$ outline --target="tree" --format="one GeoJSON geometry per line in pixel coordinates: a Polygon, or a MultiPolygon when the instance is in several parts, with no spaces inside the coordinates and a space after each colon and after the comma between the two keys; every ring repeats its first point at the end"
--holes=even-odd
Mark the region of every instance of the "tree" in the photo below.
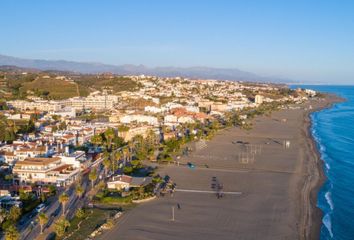
{"type": "Polygon", "coordinates": [[[123,169],[124,174],[127,174],[128,175],[132,173],[133,171],[133,167],[129,166],[125,166],[123,169]]]}
{"type": "Polygon", "coordinates": [[[21,214],[21,209],[19,207],[15,206],[11,207],[11,208],[9,212],[9,216],[8,216],[10,220],[14,223],[20,218],[21,214]]]}
{"type": "Polygon", "coordinates": [[[78,197],[79,198],[81,198],[83,193],[84,193],[84,189],[83,188],[81,185],[77,185],[75,190],[76,194],[78,197]]]}
{"type": "Polygon", "coordinates": [[[4,222],[7,217],[7,213],[5,209],[0,209],[0,225],[4,222]]]}
{"type": "Polygon", "coordinates": [[[130,158],[130,150],[128,148],[124,148],[123,150],[123,154],[124,164],[126,164],[126,163],[130,158]]]}
{"type": "Polygon", "coordinates": [[[55,231],[58,236],[61,237],[64,235],[67,229],[70,225],[70,222],[63,217],[59,218],[55,223],[55,231]]]}
{"type": "Polygon", "coordinates": [[[112,140],[113,140],[115,136],[115,132],[113,128],[108,128],[104,133],[105,138],[107,142],[107,148],[110,149],[111,149],[112,140]]]}
{"type": "Polygon", "coordinates": [[[20,239],[20,234],[17,229],[14,225],[9,226],[6,230],[5,235],[5,240],[16,240],[20,239]]]}
{"type": "Polygon", "coordinates": [[[85,217],[85,212],[83,208],[79,208],[76,212],[76,214],[75,214],[77,218],[81,218],[80,219],[85,217]]]}
{"type": "Polygon", "coordinates": [[[89,179],[91,182],[92,189],[94,186],[94,182],[97,178],[97,172],[95,168],[93,168],[89,174],[89,179]]]}
{"type": "Polygon", "coordinates": [[[5,180],[8,181],[13,181],[14,177],[13,174],[9,174],[5,176],[5,180]]]}
{"type": "Polygon", "coordinates": [[[119,148],[125,145],[126,144],[123,138],[118,136],[115,136],[113,140],[114,145],[115,149],[119,148]]]}
{"type": "Polygon", "coordinates": [[[92,136],[91,141],[93,144],[97,146],[102,144],[103,140],[101,135],[99,134],[95,134],[97,135],[92,136]]]}
{"type": "Polygon", "coordinates": [[[102,163],[103,163],[105,170],[105,174],[107,177],[108,170],[111,168],[112,164],[111,160],[107,157],[105,157],[102,163]]]}
{"type": "Polygon", "coordinates": [[[159,141],[158,135],[152,130],[150,130],[147,135],[146,138],[147,148],[152,149],[150,148],[155,148],[156,145],[158,145],[159,141]]]}
{"type": "Polygon", "coordinates": [[[45,214],[41,212],[40,214],[39,212],[38,218],[41,230],[42,231],[40,231],[42,235],[43,232],[43,228],[46,223],[47,225],[48,219],[49,218],[45,215],[47,214],[45,214]]]}
{"type": "Polygon", "coordinates": [[[48,186],[49,192],[51,195],[55,195],[56,193],[56,187],[52,185],[50,185],[48,186]]]}
{"type": "Polygon", "coordinates": [[[12,141],[16,139],[16,134],[18,131],[19,130],[14,121],[6,119],[6,117],[2,116],[0,116],[0,141],[8,141],[6,142],[12,141]]]}
{"type": "Polygon", "coordinates": [[[123,156],[121,151],[116,151],[114,155],[115,161],[117,163],[114,163],[118,166],[120,159],[121,161],[122,156],[123,156]]]}
{"type": "Polygon", "coordinates": [[[59,126],[59,130],[65,130],[67,127],[66,122],[64,121],[60,123],[59,126]]]}
{"type": "Polygon", "coordinates": [[[65,212],[65,206],[66,204],[69,200],[69,196],[65,193],[61,194],[59,197],[59,201],[62,205],[62,213],[64,216],[65,212]]]}

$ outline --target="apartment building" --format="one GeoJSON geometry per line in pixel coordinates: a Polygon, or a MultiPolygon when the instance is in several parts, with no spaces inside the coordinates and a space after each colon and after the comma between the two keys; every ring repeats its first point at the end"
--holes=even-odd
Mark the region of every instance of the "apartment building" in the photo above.
{"type": "Polygon", "coordinates": [[[60,157],[55,157],[51,158],[26,158],[25,160],[16,162],[16,163],[13,169],[13,172],[15,176],[15,180],[19,180],[20,184],[26,183],[47,184],[54,184],[58,186],[66,186],[74,181],[77,177],[80,171],[80,169],[74,167],[73,165],[64,163],[60,157]]]}
{"type": "Polygon", "coordinates": [[[12,101],[8,101],[7,104],[10,107],[21,110],[21,111],[30,110],[35,110],[48,112],[53,111],[58,111],[63,108],[63,106],[62,102],[58,101],[53,101],[41,100],[33,101],[33,102],[21,100],[16,100],[12,101]]]}
{"type": "Polygon", "coordinates": [[[74,97],[66,100],[64,103],[66,106],[71,107],[77,110],[88,109],[99,110],[112,109],[118,102],[118,96],[114,95],[99,95],[97,93],[93,94],[92,94],[87,97],[74,97]]]}

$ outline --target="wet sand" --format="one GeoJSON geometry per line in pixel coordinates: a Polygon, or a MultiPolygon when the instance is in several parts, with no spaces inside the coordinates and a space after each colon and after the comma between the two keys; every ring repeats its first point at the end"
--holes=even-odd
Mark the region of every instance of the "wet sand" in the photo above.
{"type": "Polygon", "coordinates": [[[132,210],[126,212],[113,229],[103,234],[99,239],[198,239],[202,240],[213,239],[318,239],[321,222],[321,212],[316,206],[318,189],[323,182],[322,165],[316,149],[308,130],[310,123],[308,113],[326,106],[337,99],[331,97],[318,102],[311,101],[297,109],[288,109],[275,112],[270,116],[263,116],[255,119],[252,130],[248,131],[235,128],[226,129],[217,134],[211,141],[194,144],[194,150],[191,155],[180,160],[183,163],[192,162],[197,166],[193,169],[183,166],[169,165],[161,168],[159,173],[169,175],[177,185],[177,192],[150,202],[142,204],[132,210]],[[223,185],[224,196],[219,200],[211,187],[213,176],[223,185]],[[290,148],[285,148],[285,141],[290,141],[290,148]],[[313,108],[309,109],[310,104],[313,108]]]}

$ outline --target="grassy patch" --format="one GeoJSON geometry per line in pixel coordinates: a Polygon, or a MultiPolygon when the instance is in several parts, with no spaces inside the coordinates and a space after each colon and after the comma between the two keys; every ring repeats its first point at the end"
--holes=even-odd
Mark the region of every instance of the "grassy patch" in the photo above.
{"type": "Polygon", "coordinates": [[[95,200],[95,202],[102,204],[114,204],[112,205],[121,204],[131,204],[133,199],[131,195],[125,197],[117,196],[118,195],[110,196],[106,196],[103,194],[97,194],[95,200]]]}
{"type": "Polygon", "coordinates": [[[95,209],[97,208],[94,209],[87,209],[87,214],[86,218],[82,219],[75,217],[70,221],[70,226],[68,229],[66,236],[71,236],[67,238],[68,240],[85,239],[87,235],[88,236],[96,229],[107,221],[107,219],[113,216],[118,211],[112,210],[95,209]],[[81,221],[80,227],[78,230],[78,225],[81,221]]]}
{"type": "Polygon", "coordinates": [[[83,87],[89,88],[90,87],[100,90],[107,88],[113,90],[113,92],[128,91],[133,91],[138,90],[141,86],[139,83],[129,78],[121,77],[113,77],[113,78],[101,76],[99,77],[92,75],[85,75],[75,79],[76,82],[83,87]]]}
{"type": "Polygon", "coordinates": [[[53,99],[64,99],[72,97],[77,96],[77,88],[75,83],[66,81],[65,80],[50,78],[39,78],[35,80],[30,82],[25,82],[20,89],[21,92],[31,91],[35,94],[41,96],[48,96],[48,98],[53,99]]]}

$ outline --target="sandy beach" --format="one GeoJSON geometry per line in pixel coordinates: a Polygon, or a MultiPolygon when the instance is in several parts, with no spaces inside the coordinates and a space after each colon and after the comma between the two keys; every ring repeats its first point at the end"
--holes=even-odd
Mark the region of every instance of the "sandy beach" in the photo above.
{"type": "Polygon", "coordinates": [[[309,130],[310,124],[309,113],[327,106],[338,99],[332,96],[320,101],[312,101],[292,109],[286,109],[275,112],[268,116],[257,117],[253,122],[253,129],[248,131],[237,128],[229,128],[218,133],[211,141],[194,143],[192,147],[194,151],[187,157],[180,159],[181,163],[191,162],[197,166],[193,169],[189,168],[184,165],[170,165],[159,168],[160,174],[170,176],[177,185],[177,191],[173,194],[142,204],[131,210],[126,212],[113,229],[104,233],[99,239],[164,239],[246,239],[318,239],[321,223],[321,212],[316,206],[317,192],[324,180],[322,169],[322,164],[309,130]],[[211,186],[215,180],[223,186],[223,198],[217,198],[215,193],[211,186]]]}

